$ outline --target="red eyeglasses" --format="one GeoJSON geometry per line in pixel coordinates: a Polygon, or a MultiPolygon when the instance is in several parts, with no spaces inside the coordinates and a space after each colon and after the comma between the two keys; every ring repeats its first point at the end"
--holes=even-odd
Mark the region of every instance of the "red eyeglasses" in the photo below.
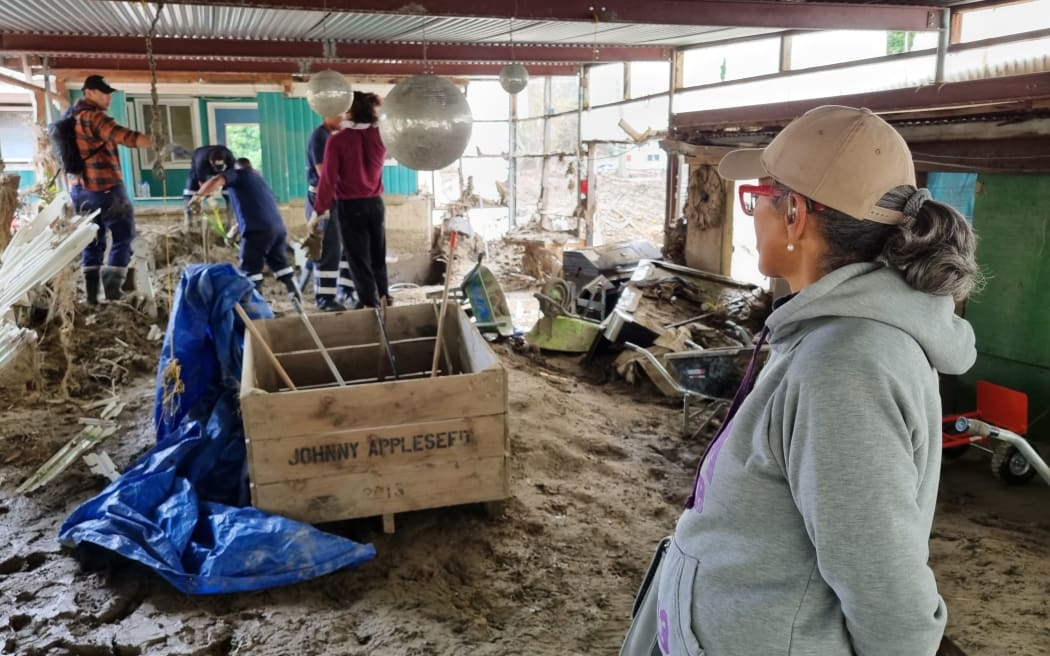
{"type": "Polygon", "coordinates": [[[779,198],[789,193],[782,188],[772,185],[740,185],[738,192],[741,206],[745,214],[753,217],[758,197],[763,196],[773,198],[779,198]]]}
{"type": "MultiPolygon", "coordinates": [[[[749,216],[754,216],[754,212],[757,202],[757,198],[761,196],[769,197],[774,199],[783,197],[790,192],[782,187],[774,185],[740,185],[738,190],[740,203],[745,214],[749,216]]],[[[806,199],[807,208],[813,211],[819,212],[827,209],[823,205],[809,199],[806,199]]]]}

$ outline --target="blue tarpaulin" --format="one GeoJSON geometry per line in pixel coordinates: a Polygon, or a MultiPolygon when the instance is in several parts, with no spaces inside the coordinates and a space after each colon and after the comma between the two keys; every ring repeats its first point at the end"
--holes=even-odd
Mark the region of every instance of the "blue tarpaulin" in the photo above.
{"type": "Polygon", "coordinates": [[[248,493],[243,427],[239,413],[238,392],[242,358],[243,327],[235,326],[234,305],[250,294],[252,301],[243,305],[254,318],[272,317],[266,302],[254,292],[252,283],[229,264],[188,266],[177,290],[158,369],[155,417],[157,444],[94,498],[79,506],[61,526],[59,539],[64,546],[78,548],[92,544],[148,566],[184,593],[213,594],[257,590],[303,581],[367,561],[375,556],[374,547],[320,531],[309,525],[266,513],[247,505],[248,493]],[[164,399],[171,382],[165,375],[173,355],[181,368],[179,378],[186,388],[173,401],[164,399]]]}

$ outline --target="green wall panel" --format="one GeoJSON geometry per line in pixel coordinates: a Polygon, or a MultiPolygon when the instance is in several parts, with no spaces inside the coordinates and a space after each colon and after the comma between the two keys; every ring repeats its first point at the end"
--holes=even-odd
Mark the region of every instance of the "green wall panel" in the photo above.
{"type": "MultiPolygon", "coordinates": [[[[310,134],[321,122],[322,118],[311,109],[305,98],[287,98],[279,92],[263,92],[258,94],[264,162],[263,173],[273,188],[279,201],[286,202],[292,199],[303,199],[307,193],[306,172],[306,144],[310,134]]],[[[384,168],[383,177],[385,192],[389,194],[415,195],[418,191],[417,172],[399,165],[384,168]]]]}
{"type": "Polygon", "coordinates": [[[414,170],[408,168],[401,165],[395,166],[384,166],[382,179],[385,193],[396,195],[415,195],[418,191],[418,173],[414,170]]]}
{"type": "Polygon", "coordinates": [[[304,98],[287,98],[279,92],[262,92],[257,95],[259,109],[264,163],[263,173],[280,202],[305,198],[306,190],[305,167],[305,149],[309,133],[322,121],[321,117],[313,112],[304,98]]]}
{"type": "Polygon", "coordinates": [[[979,179],[974,212],[974,226],[979,236],[978,261],[987,278],[986,287],[967,302],[966,316],[975,329],[979,357],[978,364],[963,378],[966,383],[984,379],[1026,392],[1029,396],[1029,420],[1038,420],[1029,428],[1033,437],[1050,438],[1050,414],[1043,415],[1050,405],[1050,256],[1050,176],[1020,175],[982,175],[979,179]]]}
{"type": "MultiPolygon", "coordinates": [[[[165,181],[158,181],[153,178],[152,168],[139,170],[139,180],[150,183],[150,196],[156,198],[165,197],[171,199],[182,196],[188,176],[188,169],[165,168],[165,181]]],[[[134,190],[129,187],[129,194],[137,196],[134,190]]]]}

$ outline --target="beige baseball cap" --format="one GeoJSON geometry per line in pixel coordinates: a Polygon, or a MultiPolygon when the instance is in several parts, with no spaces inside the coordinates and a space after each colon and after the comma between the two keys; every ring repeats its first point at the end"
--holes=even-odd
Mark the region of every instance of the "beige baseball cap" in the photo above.
{"type": "Polygon", "coordinates": [[[897,186],[916,186],[914,166],[909,148],[899,133],[889,124],[866,108],[827,105],[812,109],[789,124],[764,149],[743,149],[730,152],[719,162],[718,171],[723,178],[733,180],[772,177],[782,184],[815,201],[855,218],[890,224],[900,223],[904,217],[902,212],[877,207],[876,202],[897,186]]]}

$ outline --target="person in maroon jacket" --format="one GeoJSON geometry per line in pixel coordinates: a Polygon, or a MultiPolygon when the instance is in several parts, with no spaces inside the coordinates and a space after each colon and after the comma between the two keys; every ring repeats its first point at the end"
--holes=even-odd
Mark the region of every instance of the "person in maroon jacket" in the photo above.
{"type": "Polygon", "coordinates": [[[351,274],[358,297],[357,307],[376,307],[389,301],[385,235],[385,208],[382,198],[383,189],[382,174],[386,151],[378,130],[378,111],[381,101],[377,94],[356,92],[349,112],[351,124],[330,137],[326,145],[314,209],[319,215],[331,209],[333,219],[338,221],[351,274]]]}

